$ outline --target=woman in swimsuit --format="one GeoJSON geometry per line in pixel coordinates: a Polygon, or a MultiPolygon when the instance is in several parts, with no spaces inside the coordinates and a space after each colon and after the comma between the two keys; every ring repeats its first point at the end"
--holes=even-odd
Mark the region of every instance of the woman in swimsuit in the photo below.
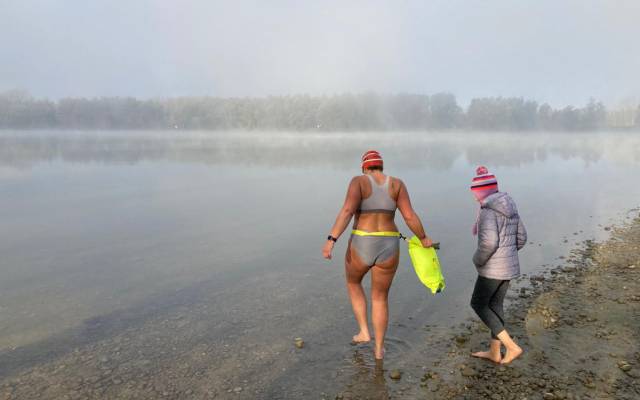
{"type": "Polygon", "coordinates": [[[325,258],[330,259],[334,245],[354,216],[354,223],[345,258],[346,282],[354,314],[360,330],[353,338],[353,344],[369,342],[371,338],[368,323],[366,298],[361,282],[367,271],[372,270],[371,282],[372,319],[375,337],[375,359],[382,359],[384,355],[384,339],[388,322],[388,293],[399,262],[399,233],[394,221],[395,210],[399,209],[408,227],[421,241],[424,247],[432,247],[432,241],[425,233],[422,223],[412,207],[407,189],[400,179],[383,174],[383,159],[377,151],[368,151],[363,155],[361,164],[363,175],[355,177],[350,181],[345,202],[328,237],[322,251],[325,258]]]}

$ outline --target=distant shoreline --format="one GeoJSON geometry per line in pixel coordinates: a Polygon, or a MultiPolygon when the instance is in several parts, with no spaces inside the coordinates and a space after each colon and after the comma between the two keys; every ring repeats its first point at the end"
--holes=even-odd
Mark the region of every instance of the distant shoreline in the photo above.
{"type": "Polygon", "coordinates": [[[0,129],[152,130],[279,131],[313,132],[394,131],[567,131],[640,130],[640,105],[634,105],[621,109],[607,109],[603,103],[590,98],[582,108],[569,105],[559,108],[520,97],[485,97],[472,99],[467,107],[461,107],[452,93],[420,94],[383,94],[369,93],[322,96],[296,95],[249,98],[185,97],[141,100],[131,97],[65,98],[53,101],[45,98],[35,98],[23,91],[0,92],[0,129]]]}

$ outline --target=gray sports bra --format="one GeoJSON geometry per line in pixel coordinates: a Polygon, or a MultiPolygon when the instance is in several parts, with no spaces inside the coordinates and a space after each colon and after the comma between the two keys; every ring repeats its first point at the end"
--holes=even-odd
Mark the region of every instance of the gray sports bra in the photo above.
{"type": "Polygon", "coordinates": [[[371,183],[372,192],[370,196],[362,201],[358,213],[389,213],[394,214],[397,207],[395,202],[389,194],[389,183],[391,177],[387,176],[385,181],[382,185],[378,185],[370,175],[366,175],[371,183]]]}

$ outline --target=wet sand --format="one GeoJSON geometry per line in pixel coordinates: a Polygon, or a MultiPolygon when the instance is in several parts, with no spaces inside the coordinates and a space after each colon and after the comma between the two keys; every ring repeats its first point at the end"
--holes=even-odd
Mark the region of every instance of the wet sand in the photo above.
{"type": "Polygon", "coordinates": [[[401,379],[392,379],[393,365],[378,372],[388,384],[384,392],[359,393],[357,386],[347,388],[337,395],[337,399],[375,398],[478,399],[640,399],[640,218],[633,209],[634,219],[618,227],[605,227],[611,234],[609,239],[601,243],[586,241],[558,265],[543,274],[521,277],[508,296],[512,300],[507,312],[508,328],[526,352],[510,365],[497,365],[485,360],[470,358],[470,353],[488,348],[489,331],[476,321],[459,326],[453,335],[439,332],[425,342],[425,346],[441,348],[441,356],[431,360],[413,360],[400,369],[401,379]]]}

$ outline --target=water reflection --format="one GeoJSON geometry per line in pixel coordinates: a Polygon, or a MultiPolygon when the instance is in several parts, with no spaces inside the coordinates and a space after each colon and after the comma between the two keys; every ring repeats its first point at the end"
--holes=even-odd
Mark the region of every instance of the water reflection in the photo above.
{"type": "Polygon", "coordinates": [[[156,132],[125,132],[115,133],[93,132],[74,134],[59,132],[5,132],[0,135],[0,167],[28,168],[40,163],[59,161],[79,163],[132,164],[150,161],[158,161],[215,165],[234,165],[284,167],[326,166],[339,169],[351,169],[363,150],[369,148],[378,148],[400,168],[429,168],[437,170],[447,170],[461,156],[471,165],[491,160],[493,167],[517,166],[556,157],[563,159],[579,159],[588,164],[603,160],[619,164],[636,164],[640,162],[640,135],[629,133],[572,134],[564,133],[489,134],[485,133],[358,133],[328,134],[286,133],[192,132],[179,134],[156,132]]]}
{"type": "Polygon", "coordinates": [[[0,175],[2,191],[0,254],[4,255],[1,276],[0,394],[3,384],[14,389],[16,398],[61,398],[65,395],[93,393],[98,398],[134,397],[143,398],[314,398],[320,392],[348,392],[352,398],[389,398],[411,381],[410,369],[440,353],[439,345],[425,346],[424,325],[437,325],[443,329],[464,318],[475,272],[468,262],[474,245],[469,229],[476,210],[466,187],[475,164],[488,162],[499,170],[501,182],[515,194],[535,246],[528,246],[521,260],[527,273],[554,260],[575,242],[590,237],[619,210],[637,206],[640,191],[633,185],[640,169],[640,136],[629,134],[357,134],[176,133],[136,132],[70,134],[63,132],[0,132],[0,175]],[[403,254],[405,268],[395,278],[385,367],[409,372],[398,384],[374,361],[371,349],[354,350],[343,341],[351,337],[354,326],[343,281],[341,256],[328,264],[318,256],[318,241],[343,198],[348,175],[357,173],[359,155],[366,148],[378,148],[412,190],[412,199],[425,215],[429,227],[446,246],[441,253],[450,289],[444,297],[426,297],[403,254]],[[300,336],[310,345],[301,350],[294,348],[290,339],[300,336]],[[517,167],[537,162],[535,174],[517,167]],[[584,168],[597,161],[598,168],[584,168]],[[100,168],[84,168],[92,162],[100,168]]]}

